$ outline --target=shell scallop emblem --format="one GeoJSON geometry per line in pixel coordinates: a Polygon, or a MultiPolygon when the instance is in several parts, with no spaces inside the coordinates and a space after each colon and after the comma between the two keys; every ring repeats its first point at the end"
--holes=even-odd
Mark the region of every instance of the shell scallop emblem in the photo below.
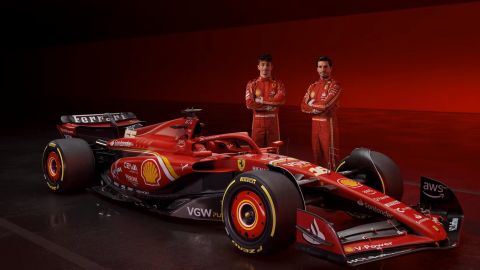
{"type": "Polygon", "coordinates": [[[161,178],[158,167],[156,163],[153,159],[147,159],[142,163],[141,168],[141,173],[142,177],[145,181],[146,184],[155,185],[156,185],[158,180],[161,178]]]}
{"type": "Polygon", "coordinates": [[[341,178],[343,179],[338,179],[337,182],[343,185],[348,187],[353,188],[361,187],[362,185],[362,184],[354,180],[345,178],[341,178]]]}

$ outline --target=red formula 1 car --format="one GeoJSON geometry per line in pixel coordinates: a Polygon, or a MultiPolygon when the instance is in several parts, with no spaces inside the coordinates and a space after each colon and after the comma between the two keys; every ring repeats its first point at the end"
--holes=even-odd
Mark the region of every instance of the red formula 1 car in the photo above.
{"type": "Polygon", "coordinates": [[[43,157],[43,167],[47,186],[55,193],[68,192],[88,187],[110,199],[137,204],[164,215],[190,219],[222,221],[233,245],[246,253],[263,253],[284,247],[296,238],[297,248],[312,255],[351,265],[355,265],[426,249],[443,249],[458,246],[463,220],[463,211],[453,192],[445,185],[432,179],[422,178],[419,205],[409,206],[400,201],[403,191],[403,184],[397,167],[386,155],[363,148],[356,149],[333,171],[308,162],[278,154],[279,142],[268,148],[259,148],[245,132],[231,133],[202,137],[202,125],[196,115],[199,109],[186,109],[184,117],[157,124],[146,126],[131,113],[63,116],[57,130],[66,138],[52,141],[46,146],[43,157]],[[348,226],[322,218],[325,209],[342,211],[349,214],[348,226]]]}

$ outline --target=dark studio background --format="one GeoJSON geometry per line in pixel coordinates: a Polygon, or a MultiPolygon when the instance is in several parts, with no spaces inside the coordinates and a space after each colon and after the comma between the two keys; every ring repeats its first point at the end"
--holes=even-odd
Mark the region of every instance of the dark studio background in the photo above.
{"type": "Polygon", "coordinates": [[[287,89],[287,105],[297,106],[307,86],[316,79],[315,58],[323,53],[334,58],[334,75],[345,89],[342,99],[342,108],[390,109],[399,110],[478,113],[478,71],[480,39],[478,34],[480,9],[479,1],[426,0],[422,1],[306,1],[302,2],[250,1],[56,1],[43,1],[4,1],[0,4],[2,41],[1,53],[3,106],[2,110],[8,122],[19,124],[35,117],[35,123],[50,123],[64,113],[88,113],[118,110],[134,110],[153,113],[161,104],[181,104],[198,106],[207,103],[229,104],[235,108],[243,108],[245,83],[258,75],[255,59],[261,52],[271,52],[274,57],[274,75],[285,82],[287,89]]]}
{"type": "Polygon", "coordinates": [[[207,134],[251,130],[251,113],[244,107],[245,83],[258,75],[256,59],[260,53],[270,52],[274,59],[274,76],[286,83],[287,103],[280,111],[281,135],[285,143],[281,153],[312,162],[310,139],[311,119],[300,111],[299,104],[309,84],[318,78],[314,62],[319,55],[330,55],[334,61],[333,74],[344,89],[339,112],[340,157],[348,155],[353,148],[361,146],[385,153],[401,167],[405,191],[402,201],[412,205],[418,202],[420,176],[427,176],[442,181],[455,191],[464,209],[465,219],[460,247],[446,251],[428,251],[368,264],[355,269],[478,269],[480,236],[478,164],[480,148],[480,112],[478,88],[480,84],[480,1],[450,0],[357,0],[259,1],[65,0],[13,1],[0,1],[0,81],[2,130],[0,142],[0,269],[270,269],[345,269],[341,266],[298,252],[292,245],[280,253],[269,256],[246,256],[232,246],[221,223],[217,224],[172,220],[109,200],[87,191],[69,196],[53,196],[46,186],[42,173],[42,152],[49,141],[58,137],[55,127],[61,115],[126,111],[135,112],[139,119],[152,123],[178,117],[182,108],[194,106],[206,109],[199,114],[207,134]]]}

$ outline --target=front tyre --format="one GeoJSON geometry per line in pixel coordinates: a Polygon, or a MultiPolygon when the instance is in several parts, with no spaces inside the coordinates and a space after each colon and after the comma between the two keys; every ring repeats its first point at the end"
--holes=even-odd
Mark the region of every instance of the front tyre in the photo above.
{"type": "Polygon", "coordinates": [[[301,196],[295,185],[284,175],[276,172],[268,171],[251,171],[236,176],[225,191],[222,203],[222,213],[226,231],[232,242],[232,244],[240,250],[247,253],[263,253],[275,250],[286,246],[294,240],[296,219],[296,210],[303,207],[301,196]]]}
{"type": "Polygon", "coordinates": [[[43,154],[43,159],[42,166],[47,185],[50,190],[56,193],[60,193],[80,190],[88,186],[94,175],[95,165],[95,161],[93,153],[87,142],[81,139],[75,138],[68,139],[59,139],[51,141],[46,147],[43,154]]]}
{"type": "Polygon", "coordinates": [[[365,148],[357,148],[352,151],[352,153],[344,159],[336,169],[337,172],[344,173],[347,177],[358,181],[365,185],[369,186],[385,194],[398,200],[401,200],[403,193],[403,180],[399,169],[395,162],[385,155],[381,153],[365,148]]]}

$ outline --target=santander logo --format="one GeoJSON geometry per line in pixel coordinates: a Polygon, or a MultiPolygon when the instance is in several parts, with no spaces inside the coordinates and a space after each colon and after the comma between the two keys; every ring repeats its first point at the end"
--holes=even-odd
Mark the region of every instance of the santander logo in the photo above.
{"type": "MultiPolygon", "coordinates": [[[[325,238],[324,234],[320,231],[317,223],[315,218],[313,219],[313,223],[311,224],[309,229],[306,230],[310,232],[314,235],[318,237],[323,240],[325,240],[325,238]]],[[[303,234],[303,238],[309,243],[314,245],[318,245],[321,243],[319,242],[310,236],[304,233],[303,234]]]]}

